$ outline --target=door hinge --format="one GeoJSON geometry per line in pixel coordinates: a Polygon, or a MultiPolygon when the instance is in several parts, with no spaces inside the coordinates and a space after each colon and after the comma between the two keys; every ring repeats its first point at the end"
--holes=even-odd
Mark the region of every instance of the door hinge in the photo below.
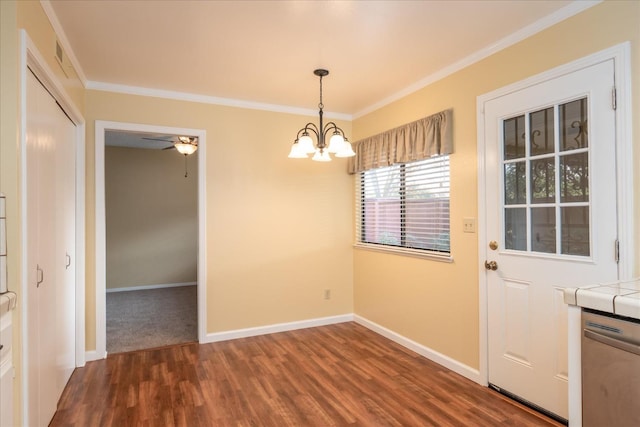
{"type": "Polygon", "coordinates": [[[616,239],[615,242],[615,262],[618,263],[619,263],[620,257],[620,243],[618,239],[616,239]]]}
{"type": "Polygon", "coordinates": [[[617,92],[615,87],[613,87],[612,90],[612,109],[615,110],[617,109],[617,92]]]}

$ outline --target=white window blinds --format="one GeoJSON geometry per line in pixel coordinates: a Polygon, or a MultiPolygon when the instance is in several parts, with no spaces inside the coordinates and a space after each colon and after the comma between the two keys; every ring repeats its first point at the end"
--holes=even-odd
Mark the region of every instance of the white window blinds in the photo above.
{"type": "Polygon", "coordinates": [[[448,255],[450,251],[449,220],[449,155],[442,155],[422,160],[362,171],[358,180],[356,194],[357,220],[356,229],[357,243],[435,252],[442,255],[448,255]]]}

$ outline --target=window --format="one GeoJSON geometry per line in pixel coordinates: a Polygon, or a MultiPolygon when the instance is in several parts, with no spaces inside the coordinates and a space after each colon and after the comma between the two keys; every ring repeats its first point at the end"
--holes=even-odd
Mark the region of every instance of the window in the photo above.
{"type": "Polygon", "coordinates": [[[360,178],[357,182],[357,210],[358,214],[356,230],[358,244],[377,245],[385,248],[429,252],[441,255],[448,255],[450,251],[449,186],[449,155],[442,155],[423,160],[367,170],[359,173],[360,178]]]}

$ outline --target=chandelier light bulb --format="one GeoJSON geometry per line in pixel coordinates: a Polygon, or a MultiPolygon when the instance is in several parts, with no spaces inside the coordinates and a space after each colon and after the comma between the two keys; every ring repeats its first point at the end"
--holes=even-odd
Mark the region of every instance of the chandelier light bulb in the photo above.
{"type": "Polygon", "coordinates": [[[308,158],[308,155],[300,145],[299,142],[294,142],[293,146],[292,144],[291,150],[288,156],[290,158],[308,158]]]}
{"type": "Polygon", "coordinates": [[[336,130],[332,136],[331,136],[328,149],[329,153],[331,153],[335,154],[341,152],[343,149],[344,139],[342,135],[336,130]]]}
{"type": "Polygon", "coordinates": [[[356,155],[357,154],[353,151],[351,143],[346,139],[345,138],[342,144],[341,150],[334,155],[339,158],[352,157],[356,155]]]}
{"type": "Polygon", "coordinates": [[[322,150],[320,149],[316,149],[315,153],[312,159],[312,160],[320,162],[327,162],[331,161],[331,157],[330,157],[328,152],[326,149],[322,150]]]}
{"type": "Polygon", "coordinates": [[[314,146],[312,138],[307,134],[303,134],[298,140],[298,145],[299,143],[300,150],[307,154],[313,154],[316,150],[314,146]]]}

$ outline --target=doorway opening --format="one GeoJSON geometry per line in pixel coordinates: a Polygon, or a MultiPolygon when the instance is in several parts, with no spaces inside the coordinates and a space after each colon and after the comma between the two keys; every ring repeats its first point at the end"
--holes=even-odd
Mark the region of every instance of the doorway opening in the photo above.
{"type": "Polygon", "coordinates": [[[106,349],[110,354],[197,341],[197,207],[197,151],[188,155],[179,154],[174,146],[182,135],[175,135],[107,130],[105,134],[105,205],[106,235],[106,349]]]}
{"type": "Polygon", "coordinates": [[[205,331],[205,298],[204,245],[200,238],[204,235],[204,185],[205,132],[201,130],[111,122],[96,122],[96,351],[89,360],[104,358],[107,354],[151,348],[194,341],[202,342],[205,331]],[[174,146],[179,137],[190,137],[197,141],[198,151],[187,156],[178,153],[174,146]]]}

